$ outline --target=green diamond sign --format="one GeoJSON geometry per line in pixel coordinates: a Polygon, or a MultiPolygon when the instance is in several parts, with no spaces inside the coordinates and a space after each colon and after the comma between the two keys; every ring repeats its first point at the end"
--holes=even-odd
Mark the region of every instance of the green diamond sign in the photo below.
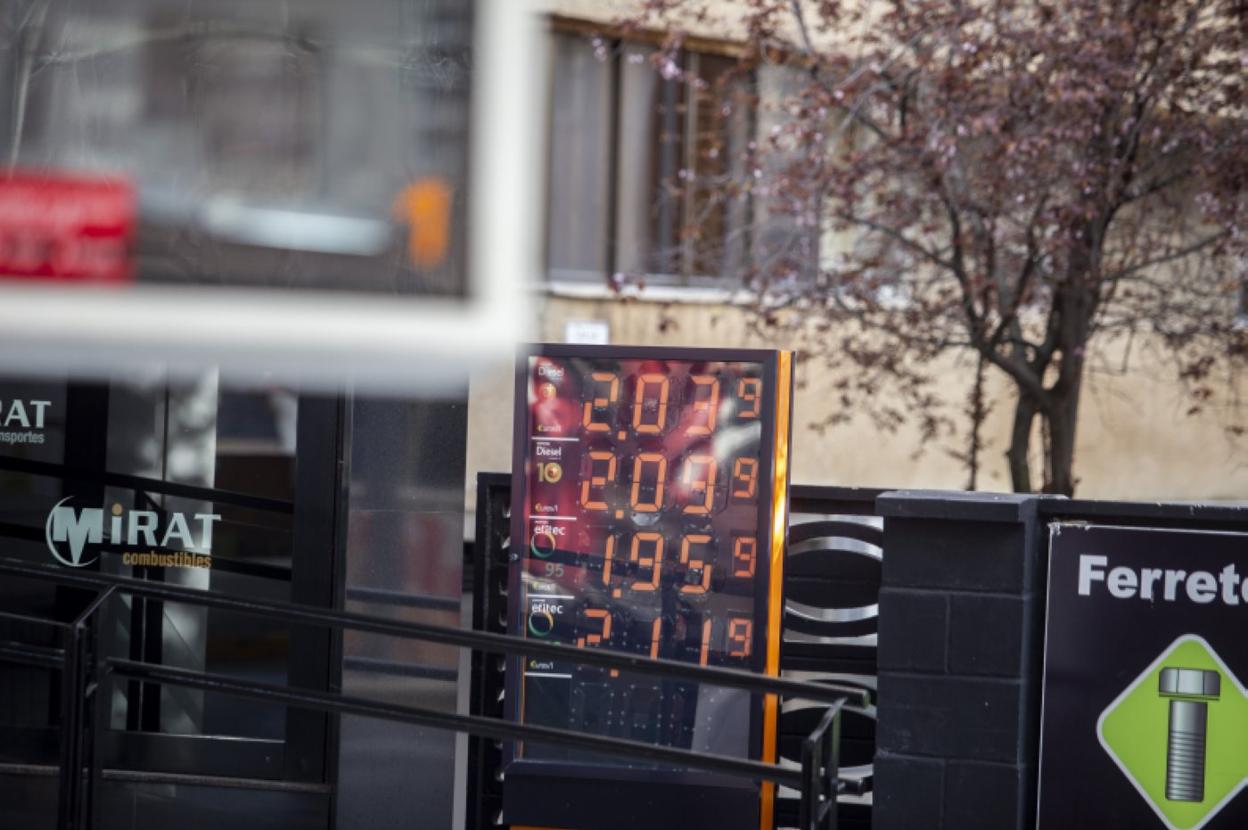
{"type": "Polygon", "coordinates": [[[1195,830],[1202,827],[1248,783],[1248,756],[1245,752],[1245,738],[1248,734],[1248,693],[1202,637],[1185,634],[1168,647],[1101,715],[1097,729],[1102,746],[1166,825],[1174,830],[1195,830]]]}

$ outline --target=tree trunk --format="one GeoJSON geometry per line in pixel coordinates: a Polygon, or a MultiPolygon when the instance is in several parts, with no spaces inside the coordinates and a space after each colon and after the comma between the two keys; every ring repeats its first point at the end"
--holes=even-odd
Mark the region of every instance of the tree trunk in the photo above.
{"type": "MultiPolygon", "coordinates": [[[[1096,302],[1091,289],[1092,279],[1082,271],[1074,271],[1069,279],[1059,290],[1059,301],[1062,309],[1059,344],[1060,359],[1057,379],[1051,388],[1051,397],[1044,412],[1050,439],[1047,456],[1045,492],[1072,496],[1075,488],[1073,469],[1077,424],[1086,352],[1096,302]]],[[[1085,262],[1095,261],[1089,252],[1085,262]]]]}
{"type": "Polygon", "coordinates": [[[1014,417],[1009,448],[1006,453],[1013,491],[1017,493],[1033,493],[1030,467],[1028,458],[1034,420],[1039,410],[1037,404],[1020,389],[1014,417]]]}
{"type": "Polygon", "coordinates": [[[1081,379],[1077,378],[1072,388],[1056,400],[1052,412],[1046,414],[1050,438],[1046,492],[1070,496],[1074,494],[1075,484],[1073,471],[1081,379]]]}

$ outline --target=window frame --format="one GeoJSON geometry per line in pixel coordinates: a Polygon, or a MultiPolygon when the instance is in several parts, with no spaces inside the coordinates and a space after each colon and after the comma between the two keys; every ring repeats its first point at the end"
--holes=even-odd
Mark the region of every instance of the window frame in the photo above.
{"type": "MultiPolygon", "coordinates": [[[[659,208],[655,194],[664,180],[648,170],[645,199],[650,205],[643,268],[621,268],[621,189],[625,174],[621,164],[623,66],[629,46],[661,47],[664,37],[660,31],[629,31],[584,20],[553,15],[548,18],[547,39],[549,70],[549,89],[553,89],[558,68],[554,59],[559,36],[582,37],[588,43],[596,38],[606,45],[609,98],[607,109],[605,162],[604,236],[598,258],[603,271],[557,267],[552,262],[552,183],[554,170],[556,96],[549,95],[545,122],[548,171],[544,184],[546,209],[543,216],[543,286],[557,293],[566,289],[576,293],[597,281],[618,287],[653,286],[701,295],[734,293],[745,286],[744,270],[753,259],[753,198],[743,195],[738,217],[733,218],[734,204],[723,205],[725,231],[715,243],[724,247],[723,260],[730,258],[729,245],[738,250],[736,257],[742,267],[730,272],[721,266],[721,273],[704,273],[692,267],[698,257],[692,240],[676,240],[673,246],[680,268],[663,270],[653,267],[654,249],[649,238],[661,223],[654,214],[659,208]]],[[[678,169],[689,169],[697,162],[697,112],[690,106],[685,81],[659,79],[656,89],[661,96],[664,83],[675,86],[680,130],[678,169]]],[[[702,56],[738,58],[744,53],[742,43],[690,36],[679,51],[682,70],[696,75],[702,56]]],[[[677,220],[682,228],[690,226],[698,195],[687,191],[676,196],[677,220]]],[[[750,107],[741,130],[748,143],[754,141],[760,124],[756,102],[750,107]]],[[[757,94],[756,72],[749,70],[750,94],[757,94]]],[[[660,148],[651,136],[643,139],[657,155],[660,148]]]]}

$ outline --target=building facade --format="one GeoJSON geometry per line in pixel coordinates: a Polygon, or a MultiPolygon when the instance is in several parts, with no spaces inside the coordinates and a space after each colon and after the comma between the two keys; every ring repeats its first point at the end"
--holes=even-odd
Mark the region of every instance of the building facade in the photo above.
{"type": "MultiPolygon", "coordinates": [[[[590,330],[614,343],[799,346],[760,335],[750,326],[749,295],[742,291],[742,274],[768,252],[766,234],[777,229],[759,214],[766,208],[730,191],[741,178],[739,152],[750,141],[764,141],[776,118],[775,108],[791,85],[782,68],[766,68],[726,86],[726,98],[687,93],[668,68],[651,62],[657,41],[641,33],[622,34],[616,25],[643,5],[629,0],[606,3],[547,0],[549,85],[545,271],[538,286],[540,337],[555,343],[584,332],[578,321],[599,321],[590,330]],[[699,182],[675,195],[664,185],[683,170],[699,182]],[[733,100],[733,91],[744,87],[758,97],[752,107],[733,100]],[[693,235],[672,229],[694,227],[693,235]]],[[[1241,446],[1229,432],[1227,412],[1212,406],[1188,415],[1192,400],[1161,351],[1136,341],[1128,358],[1126,344],[1109,345],[1089,360],[1075,458],[1080,497],[1237,500],[1248,497],[1248,472],[1241,446]]],[[[885,432],[864,413],[854,413],[834,428],[820,426],[839,415],[838,372],[816,358],[799,363],[794,432],[795,482],[855,486],[963,488],[969,471],[954,455],[966,451],[964,434],[927,442],[913,423],[885,432]]],[[[470,411],[469,482],[472,471],[508,468],[507,431],[496,425],[511,403],[510,369],[503,366],[474,378],[470,411]]],[[[712,79],[732,72],[738,3],[723,0],[707,21],[690,21],[691,35],[676,59],[680,68],[712,79]]],[[[988,399],[995,403],[983,429],[978,489],[1010,490],[1006,458],[1014,393],[1008,383],[989,374],[988,399]]],[[[942,363],[938,394],[959,409],[974,377],[974,358],[969,355],[942,363]]],[[[815,256],[827,260],[854,241],[828,233],[811,242],[815,256]]]]}

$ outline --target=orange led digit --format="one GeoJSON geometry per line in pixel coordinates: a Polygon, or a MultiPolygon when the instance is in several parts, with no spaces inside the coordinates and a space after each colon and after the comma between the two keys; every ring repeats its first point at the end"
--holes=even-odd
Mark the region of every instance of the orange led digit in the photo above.
{"type": "Polygon", "coordinates": [[[743,378],[738,381],[737,393],[741,406],[737,416],[744,419],[755,419],[759,417],[762,403],[760,394],[761,382],[758,378],[743,378]]]}
{"type": "Polygon", "coordinates": [[[699,653],[699,664],[703,666],[708,665],[709,648],[712,628],[712,619],[709,617],[703,621],[701,636],[701,643],[699,653]]]}
{"type": "Polygon", "coordinates": [[[700,552],[698,558],[691,558],[690,553],[691,547],[695,545],[702,547],[711,541],[711,536],[707,534],[691,534],[683,537],[681,543],[680,563],[687,567],[690,572],[698,571],[702,574],[699,582],[682,584],[679,589],[681,593],[688,593],[705,594],[710,588],[713,565],[704,559],[705,554],[700,552]]]}
{"type": "Polygon", "coordinates": [[[614,481],[616,473],[616,458],[614,454],[608,451],[591,451],[589,455],[591,472],[589,477],[582,481],[580,499],[581,506],[586,510],[605,511],[608,507],[606,501],[598,498],[591,498],[591,491],[600,496],[608,482],[614,481]],[[603,461],[607,462],[606,472],[602,475],[596,474],[597,464],[603,461]]]}
{"type": "Polygon", "coordinates": [[[734,539],[732,559],[733,563],[733,576],[751,578],[755,575],[757,540],[753,537],[743,537],[734,539]]]}
{"type": "Polygon", "coordinates": [[[717,470],[717,463],[713,455],[699,454],[690,456],[684,466],[683,481],[689,493],[689,503],[683,508],[685,513],[703,515],[708,514],[712,511],[717,470]]]}
{"type": "Polygon", "coordinates": [[[601,620],[601,630],[597,633],[587,633],[585,637],[578,639],[578,646],[596,645],[610,638],[611,630],[611,613],[606,609],[589,608],[584,611],[587,618],[601,620]]]}
{"type": "Polygon", "coordinates": [[[582,422],[583,427],[589,432],[608,432],[612,426],[606,421],[597,421],[594,417],[595,411],[606,409],[617,401],[619,388],[619,377],[613,372],[593,372],[591,376],[595,389],[593,399],[584,403],[582,422]],[[597,396],[598,386],[604,383],[608,384],[608,393],[606,397],[597,396]]]}
{"type": "Polygon", "coordinates": [[[748,618],[734,618],[729,620],[727,638],[732,645],[728,652],[730,656],[748,657],[751,652],[753,637],[753,620],[748,618]]]}
{"type": "Polygon", "coordinates": [[[758,463],[757,459],[741,457],[734,462],[733,473],[733,489],[731,495],[735,498],[753,498],[757,491],[757,479],[758,463]]]}
{"type": "Polygon", "coordinates": [[[661,435],[666,422],[668,401],[670,389],[670,382],[666,374],[648,373],[641,376],[637,379],[632,424],[637,434],[661,435]],[[656,385],[660,388],[656,399],[647,399],[649,388],[656,385]],[[646,412],[652,408],[655,412],[653,424],[646,422],[646,412]]]}
{"type": "Polygon", "coordinates": [[[633,591],[655,591],[659,585],[661,564],[663,559],[664,539],[661,534],[650,532],[638,532],[633,537],[630,553],[630,561],[638,566],[638,570],[650,568],[649,580],[638,580],[630,586],[633,591]],[[653,548],[650,556],[641,555],[640,549],[642,544],[653,543],[653,548]]]}
{"type": "Polygon", "coordinates": [[[691,435],[697,435],[708,436],[714,433],[719,401],[719,380],[711,375],[693,375],[691,379],[694,387],[692,409],[695,422],[690,424],[687,432],[691,435]],[[707,390],[705,397],[698,397],[703,389],[707,390]]]}
{"type": "Polygon", "coordinates": [[[604,586],[609,586],[611,577],[613,557],[614,559],[615,539],[614,535],[608,535],[605,544],[603,558],[602,579],[604,586]]]}
{"type": "Polygon", "coordinates": [[[663,501],[668,459],[660,453],[639,453],[636,458],[633,470],[633,480],[630,498],[631,509],[639,512],[650,513],[659,511],[663,505],[663,501]],[[655,465],[653,496],[647,501],[640,496],[643,483],[647,478],[647,465],[655,465]]]}

